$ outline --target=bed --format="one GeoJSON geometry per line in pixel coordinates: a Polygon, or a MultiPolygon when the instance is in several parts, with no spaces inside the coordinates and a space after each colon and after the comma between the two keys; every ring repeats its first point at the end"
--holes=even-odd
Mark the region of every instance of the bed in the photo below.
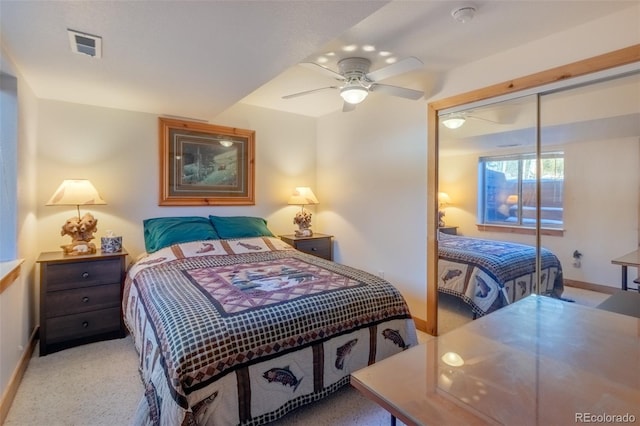
{"type": "Polygon", "coordinates": [[[145,244],[148,250],[128,270],[124,288],[123,315],[139,355],[139,369],[145,389],[136,414],[135,424],[194,425],[258,425],[273,421],[298,407],[325,397],[348,383],[350,373],[417,344],[416,330],[404,299],[391,284],[372,274],[298,251],[272,235],[261,218],[239,218],[232,227],[219,225],[211,230],[202,218],[170,218],[181,226],[164,226],[172,237],[154,245],[152,220],[167,223],[167,217],[145,221],[145,244]],[[247,223],[261,222],[257,232],[244,232],[247,223]]]}
{"type": "Polygon", "coordinates": [[[444,234],[440,232],[438,246],[438,291],[455,296],[470,306],[474,316],[482,316],[534,293],[554,297],[561,297],[563,290],[563,280],[562,267],[558,258],[549,250],[542,248],[540,253],[541,257],[541,268],[539,288],[536,288],[535,272],[536,268],[536,247],[504,241],[498,241],[444,234]]]}

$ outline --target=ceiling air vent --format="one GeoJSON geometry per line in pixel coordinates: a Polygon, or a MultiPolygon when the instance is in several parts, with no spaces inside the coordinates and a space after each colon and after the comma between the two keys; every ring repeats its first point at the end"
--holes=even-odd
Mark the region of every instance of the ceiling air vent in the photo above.
{"type": "Polygon", "coordinates": [[[102,39],[101,37],[68,29],[69,40],[71,49],[75,53],[87,55],[96,58],[101,58],[102,54],[102,39]]]}

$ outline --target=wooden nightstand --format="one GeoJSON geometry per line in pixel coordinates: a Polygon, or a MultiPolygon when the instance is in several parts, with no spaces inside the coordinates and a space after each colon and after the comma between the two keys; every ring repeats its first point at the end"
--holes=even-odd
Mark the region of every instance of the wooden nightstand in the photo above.
{"type": "Polygon", "coordinates": [[[309,237],[298,237],[294,235],[281,235],[280,239],[296,248],[297,250],[329,260],[333,260],[332,240],[333,236],[324,234],[314,234],[309,237]]]}
{"type": "Polygon", "coordinates": [[[42,252],[37,260],[40,265],[40,356],[76,345],[108,339],[125,337],[125,332],[121,309],[122,291],[125,274],[127,252],[123,251],[116,253],[101,253],[99,250],[96,254],[71,256],[58,252],[42,252]]]}
{"type": "Polygon", "coordinates": [[[457,235],[457,226],[443,226],[445,227],[440,227],[438,228],[440,232],[445,233],[443,234],[457,235]]]}

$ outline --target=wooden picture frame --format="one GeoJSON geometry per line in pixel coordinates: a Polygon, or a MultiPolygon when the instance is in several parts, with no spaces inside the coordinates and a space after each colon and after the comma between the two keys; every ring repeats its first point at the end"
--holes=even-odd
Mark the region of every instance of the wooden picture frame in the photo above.
{"type": "Polygon", "coordinates": [[[160,188],[159,206],[237,205],[254,205],[255,131],[159,117],[160,188]]]}

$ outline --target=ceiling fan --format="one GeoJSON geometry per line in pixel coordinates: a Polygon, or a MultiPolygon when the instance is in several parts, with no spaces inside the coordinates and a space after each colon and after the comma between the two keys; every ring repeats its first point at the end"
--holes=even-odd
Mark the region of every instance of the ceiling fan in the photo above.
{"type": "Polygon", "coordinates": [[[421,68],[424,63],[415,57],[410,57],[374,71],[369,71],[371,64],[369,59],[357,57],[343,58],[338,63],[338,68],[337,72],[325,66],[311,62],[300,63],[300,65],[320,72],[343,83],[343,84],[314,89],[287,95],[281,98],[289,99],[329,89],[340,91],[340,96],[344,99],[343,112],[353,111],[356,105],[364,100],[370,92],[376,91],[395,96],[416,100],[423,96],[424,92],[407,88],[378,83],[388,78],[421,68]]]}

